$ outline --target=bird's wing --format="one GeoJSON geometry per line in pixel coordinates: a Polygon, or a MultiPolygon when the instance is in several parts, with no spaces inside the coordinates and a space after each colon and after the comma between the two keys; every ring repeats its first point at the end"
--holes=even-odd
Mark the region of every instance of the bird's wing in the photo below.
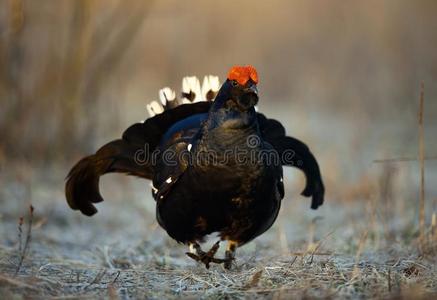
{"type": "Polygon", "coordinates": [[[188,154],[189,150],[188,149],[189,141],[185,141],[181,139],[177,142],[172,144],[167,148],[165,149],[166,153],[170,152],[175,153],[171,157],[167,155],[158,158],[157,163],[155,170],[154,175],[152,186],[152,194],[154,199],[158,201],[164,199],[187,169],[188,165],[187,156],[181,154],[184,152],[188,154]]]}
{"type": "Polygon", "coordinates": [[[199,140],[201,136],[201,131],[200,129],[203,123],[208,117],[208,113],[198,113],[179,121],[169,128],[161,140],[159,148],[160,151],[154,171],[152,194],[156,200],[164,199],[182,175],[183,175],[189,164],[189,157],[191,149],[199,140]]]}
{"type": "Polygon", "coordinates": [[[99,190],[99,177],[105,174],[113,172],[124,173],[148,179],[153,179],[153,160],[151,160],[153,152],[160,142],[164,135],[171,126],[180,121],[195,114],[208,112],[210,106],[210,102],[198,102],[193,104],[181,105],[171,110],[166,111],[146,120],[145,122],[133,124],[123,134],[122,138],[109,142],[103,146],[94,154],[83,158],[72,168],[67,176],[66,181],[65,191],[68,204],[72,209],[79,210],[84,214],[90,216],[98,212],[93,203],[104,201],[99,190]]]}
{"type": "Polygon", "coordinates": [[[319,166],[314,156],[309,149],[307,145],[295,138],[286,135],[285,129],[279,121],[267,118],[262,114],[258,112],[258,120],[261,133],[264,139],[274,147],[278,154],[282,164],[295,167],[303,171],[306,177],[306,186],[301,195],[312,198],[311,208],[316,209],[323,204],[325,190],[320,171],[319,166]]]}

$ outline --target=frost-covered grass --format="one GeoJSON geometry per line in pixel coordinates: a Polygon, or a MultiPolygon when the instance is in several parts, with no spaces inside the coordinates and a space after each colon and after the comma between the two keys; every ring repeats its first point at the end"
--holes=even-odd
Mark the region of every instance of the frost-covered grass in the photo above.
{"type": "MultiPolygon", "coordinates": [[[[290,184],[278,221],[266,234],[238,250],[236,263],[232,271],[223,270],[222,266],[214,265],[208,270],[190,259],[184,254],[187,249],[171,240],[156,223],[153,213],[154,204],[145,182],[115,175],[102,179],[102,192],[107,200],[99,206],[99,213],[93,218],[84,217],[68,208],[63,197],[62,167],[57,166],[51,170],[35,171],[30,181],[25,177],[5,176],[1,183],[0,230],[0,293],[5,300],[13,297],[34,298],[148,298],[156,299],[171,298],[272,298],[276,299],[324,297],[359,298],[431,297],[437,293],[437,273],[434,249],[422,253],[418,250],[414,203],[404,198],[402,206],[397,202],[389,212],[385,211],[386,203],[376,196],[360,199],[337,200],[329,195],[325,205],[318,211],[309,211],[309,201],[298,196],[298,188],[290,184]],[[31,201],[34,207],[30,242],[21,267],[17,270],[23,252],[19,250],[19,218],[24,216],[21,228],[22,249],[28,234],[29,215],[28,206],[31,201]]],[[[394,192],[390,192],[393,199],[399,196],[394,192]]],[[[207,247],[216,240],[211,237],[207,247]]]]}

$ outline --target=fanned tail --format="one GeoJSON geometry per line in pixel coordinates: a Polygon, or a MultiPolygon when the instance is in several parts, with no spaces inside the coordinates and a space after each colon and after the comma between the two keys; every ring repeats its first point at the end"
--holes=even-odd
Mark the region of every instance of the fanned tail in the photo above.
{"type": "Polygon", "coordinates": [[[183,104],[188,104],[205,101],[213,101],[215,98],[220,88],[220,82],[218,76],[208,75],[204,77],[202,85],[200,84],[200,80],[195,76],[187,76],[183,78],[182,83],[181,98],[176,98],[176,92],[169,87],[162,88],[159,92],[159,97],[160,101],[153,101],[146,106],[148,113],[152,117],[163,112],[174,108],[183,104]]]}

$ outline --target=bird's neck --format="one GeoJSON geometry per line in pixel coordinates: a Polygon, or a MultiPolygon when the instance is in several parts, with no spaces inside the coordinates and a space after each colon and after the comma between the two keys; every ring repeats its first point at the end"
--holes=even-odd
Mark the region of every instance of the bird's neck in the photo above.
{"type": "Polygon", "coordinates": [[[204,126],[204,130],[240,130],[245,131],[250,128],[258,130],[257,116],[254,107],[243,111],[231,99],[230,95],[225,92],[220,91],[209,111],[207,120],[204,126]]]}
{"type": "Polygon", "coordinates": [[[219,94],[216,98],[209,112],[208,117],[201,129],[200,134],[201,136],[199,142],[203,145],[202,148],[208,148],[211,146],[214,148],[223,146],[224,148],[234,145],[242,144],[246,142],[248,136],[253,135],[260,135],[256,112],[253,107],[245,111],[241,111],[228,95],[224,94],[219,94]]]}

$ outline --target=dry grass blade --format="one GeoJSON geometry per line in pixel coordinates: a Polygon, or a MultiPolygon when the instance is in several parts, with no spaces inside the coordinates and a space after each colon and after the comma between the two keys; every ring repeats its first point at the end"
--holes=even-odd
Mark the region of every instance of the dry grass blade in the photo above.
{"type": "Polygon", "coordinates": [[[259,283],[263,273],[263,270],[259,270],[253,275],[251,279],[244,287],[246,289],[254,288],[258,286],[259,283]]]}
{"type": "MultiPolygon", "coordinates": [[[[418,158],[414,157],[395,157],[395,158],[377,159],[373,160],[373,163],[388,163],[399,162],[403,162],[418,161],[418,158]]],[[[425,161],[430,160],[437,160],[437,156],[426,156],[428,157],[424,157],[424,159],[425,161]]]]}
{"type": "Polygon", "coordinates": [[[319,242],[317,242],[314,248],[311,253],[310,258],[309,264],[312,264],[314,259],[314,257],[324,241],[326,241],[328,237],[329,237],[338,229],[334,229],[323,237],[319,242]]]}
{"type": "Polygon", "coordinates": [[[104,276],[106,275],[107,271],[108,270],[104,269],[100,271],[99,271],[93,280],[88,285],[84,287],[84,290],[88,289],[90,287],[95,284],[99,284],[104,276]]]}
{"type": "Polygon", "coordinates": [[[278,225],[278,231],[280,244],[281,252],[284,254],[286,254],[290,252],[289,248],[288,247],[288,242],[285,229],[284,228],[283,224],[282,223],[279,227],[278,225]]]}
{"type": "Polygon", "coordinates": [[[25,242],[23,248],[21,245],[21,235],[20,238],[20,255],[19,262],[16,269],[14,276],[16,276],[19,272],[21,268],[29,248],[31,239],[32,225],[33,222],[34,208],[31,204],[29,210],[29,218],[25,242]]]}
{"type": "Polygon", "coordinates": [[[19,218],[18,235],[18,241],[19,245],[18,250],[21,254],[22,248],[22,234],[23,232],[22,227],[24,222],[24,218],[22,216],[19,218]]]}
{"type": "Polygon", "coordinates": [[[387,276],[388,286],[388,291],[391,292],[392,290],[391,275],[391,267],[390,269],[389,267],[387,276]]]}
{"type": "Polygon", "coordinates": [[[422,81],[421,86],[419,106],[419,114],[418,118],[419,128],[419,150],[420,172],[420,187],[419,210],[419,230],[420,234],[419,239],[421,250],[423,251],[426,242],[425,231],[425,176],[424,153],[424,120],[423,116],[424,108],[424,84],[422,81]]]}
{"type": "Polygon", "coordinates": [[[323,218],[319,216],[315,216],[311,221],[308,232],[308,243],[307,250],[312,252],[317,245],[315,242],[315,234],[317,222],[318,221],[322,219],[323,218]]]}
{"type": "Polygon", "coordinates": [[[114,279],[111,284],[114,285],[118,279],[121,273],[121,271],[117,271],[117,273],[114,279]]]}
{"type": "Polygon", "coordinates": [[[352,275],[352,280],[358,277],[360,273],[359,266],[359,262],[361,255],[362,252],[364,248],[365,242],[367,241],[368,231],[367,229],[361,236],[355,258],[355,263],[352,275]]]}
{"type": "Polygon", "coordinates": [[[113,284],[110,284],[108,287],[108,296],[110,300],[113,300],[120,299],[119,295],[116,288],[115,288],[113,284]]]}
{"type": "Polygon", "coordinates": [[[431,240],[433,244],[437,244],[437,216],[436,212],[433,212],[431,222],[431,240]]]}
{"type": "Polygon", "coordinates": [[[38,291],[38,289],[34,286],[20,281],[16,279],[5,276],[4,276],[0,274],[0,283],[4,283],[8,284],[21,288],[26,288],[34,291],[38,291]]]}

